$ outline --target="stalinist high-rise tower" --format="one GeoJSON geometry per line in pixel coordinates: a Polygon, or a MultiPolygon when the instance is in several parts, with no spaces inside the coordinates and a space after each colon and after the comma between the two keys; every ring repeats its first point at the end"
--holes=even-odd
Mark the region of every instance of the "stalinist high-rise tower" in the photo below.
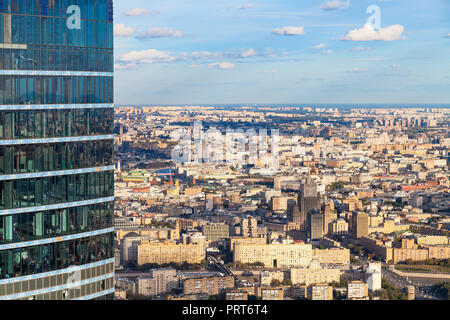
{"type": "Polygon", "coordinates": [[[317,209],[320,211],[321,207],[320,198],[320,194],[318,191],[317,185],[309,175],[305,182],[302,183],[299,190],[298,199],[298,208],[293,208],[293,209],[290,215],[291,221],[298,225],[300,231],[308,231],[308,214],[311,209],[317,209]]]}

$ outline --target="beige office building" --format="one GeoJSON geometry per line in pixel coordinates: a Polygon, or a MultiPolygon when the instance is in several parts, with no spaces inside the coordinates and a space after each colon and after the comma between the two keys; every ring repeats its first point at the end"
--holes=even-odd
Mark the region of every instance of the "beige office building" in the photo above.
{"type": "Polygon", "coordinates": [[[348,264],[350,260],[350,253],[349,249],[313,249],[311,244],[248,244],[234,243],[233,262],[242,264],[260,262],[264,263],[264,267],[275,268],[285,268],[308,267],[315,256],[321,264],[348,264]]]}
{"type": "Polygon", "coordinates": [[[258,231],[257,222],[256,218],[252,217],[248,217],[248,218],[243,219],[241,223],[241,228],[242,236],[251,238],[259,236],[258,235],[258,231]]]}
{"type": "Polygon", "coordinates": [[[349,229],[348,222],[347,222],[343,219],[339,219],[335,220],[330,224],[331,228],[330,233],[333,235],[346,235],[349,233],[349,229]]]}
{"type": "Polygon", "coordinates": [[[225,239],[229,238],[230,234],[230,229],[228,225],[227,224],[219,223],[215,223],[213,224],[208,224],[203,226],[203,233],[206,237],[207,242],[208,241],[216,241],[220,239],[225,239]]]}
{"type": "Polygon", "coordinates": [[[235,244],[239,243],[240,244],[254,244],[263,245],[267,244],[267,239],[262,237],[231,237],[227,239],[227,248],[231,251],[235,250],[234,249],[235,244]]]}
{"type": "Polygon", "coordinates": [[[234,291],[230,291],[226,293],[226,300],[248,300],[248,293],[246,292],[234,291]]]}
{"type": "Polygon", "coordinates": [[[353,238],[358,239],[363,237],[367,237],[369,233],[368,227],[369,225],[369,217],[368,213],[356,212],[355,211],[352,215],[352,232],[353,238]]]}
{"type": "Polygon", "coordinates": [[[320,284],[312,286],[311,291],[311,299],[314,300],[333,300],[333,287],[329,286],[325,284],[320,284]]]}
{"type": "Polygon", "coordinates": [[[184,262],[191,263],[201,263],[205,258],[204,246],[199,243],[195,244],[185,244],[167,241],[163,242],[144,241],[144,239],[138,247],[138,265],[143,265],[148,263],[163,264],[172,262],[180,264],[184,262]]]}
{"type": "Polygon", "coordinates": [[[416,239],[418,245],[448,245],[449,243],[449,237],[445,236],[433,235],[420,235],[422,236],[417,236],[416,239]]]}
{"type": "Polygon", "coordinates": [[[361,281],[352,281],[348,283],[347,288],[347,298],[350,300],[367,300],[368,298],[368,285],[365,283],[361,281]]]}
{"type": "Polygon", "coordinates": [[[277,196],[272,198],[272,211],[276,212],[279,211],[286,211],[287,209],[288,198],[286,197],[281,197],[277,196]]]}
{"type": "Polygon", "coordinates": [[[284,290],[281,288],[258,288],[258,297],[262,300],[283,300],[284,298],[284,290]]]}
{"type": "Polygon", "coordinates": [[[223,277],[213,277],[193,278],[184,280],[183,289],[183,294],[200,294],[202,293],[210,295],[216,295],[220,293],[226,289],[234,288],[235,284],[235,278],[232,276],[227,276],[223,277]]]}
{"type": "Polygon", "coordinates": [[[315,284],[319,284],[335,282],[339,282],[340,280],[341,271],[336,268],[323,268],[318,260],[314,259],[311,263],[309,267],[305,268],[292,268],[290,272],[291,276],[291,280],[293,284],[302,284],[307,286],[315,284]]]}
{"type": "Polygon", "coordinates": [[[159,269],[154,269],[150,271],[150,277],[141,277],[136,280],[137,293],[141,295],[147,296],[151,296],[156,295],[167,292],[178,287],[178,283],[177,272],[175,269],[167,268],[163,268],[159,269]]]}
{"type": "Polygon", "coordinates": [[[265,245],[251,244],[245,244],[235,243],[233,258],[234,263],[240,263],[244,264],[249,263],[262,262],[265,267],[274,268],[307,267],[310,263],[312,258],[312,245],[308,244],[269,244],[265,245]]]}
{"type": "Polygon", "coordinates": [[[317,257],[320,263],[323,264],[340,264],[338,265],[345,264],[349,264],[350,260],[350,250],[345,248],[334,248],[330,249],[314,249],[313,252],[313,257],[317,257]]]}

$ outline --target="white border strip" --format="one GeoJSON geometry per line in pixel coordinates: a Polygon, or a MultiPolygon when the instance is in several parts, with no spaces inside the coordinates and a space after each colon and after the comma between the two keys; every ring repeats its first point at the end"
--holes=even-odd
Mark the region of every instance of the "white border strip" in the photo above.
{"type": "Polygon", "coordinates": [[[64,109],[105,109],[114,108],[114,104],[43,104],[37,105],[0,105],[0,111],[7,110],[43,110],[64,109]]]}
{"type": "Polygon", "coordinates": [[[63,170],[44,172],[29,173],[23,174],[18,174],[0,175],[0,181],[13,180],[31,179],[38,178],[53,177],[57,176],[72,175],[99,172],[110,171],[114,170],[114,165],[109,166],[104,166],[98,167],[86,168],[67,170],[63,170]]]}
{"type": "Polygon", "coordinates": [[[92,76],[101,77],[113,77],[114,72],[100,72],[78,71],[58,71],[36,70],[0,70],[0,75],[12,75],[35,76],[85,76],[94,77],[92,76]]]}
{"type": "Polygon", "coordinates": [[[115,292],[115,288],[113,288],[100,292],[86,296],[78,298],[72,299],[73,300],[89,300],[97,298],[105,295],[114,293],[115,292]]]}
{"type": "Polygon", "coordinates": [[[95,236],[101,235],[114,232],[114,226],[113,228],[109,228],[88,232],[71,235],[45,239],[32,241],[23,242],[1,245],[0,246],[0,250],[8,250],[28,247],[55,243],[73,240],[95,236]]]}
{"type": "Polygon", "coordinates": [[[27,276],[17,277],[6,279],[0,280],[0,285],[5,284],[9,284],[29,280],[33,280],[37,279],[50,277],[52,276],[59,275],[67,273],[71,273],[75,271],[79,271],[88,269],[104,265],[115,262],[114,258],[110,258],[112,259],[108,259],[96,262],[78,266],[72,266],[68,268],[51,271],[43,273],[29,275],[27,276]]]}
{"type": "Polygon", "coordinates": [[[112,202],[116,199],[113,197],[106,197],[102,198],[73,202],[65,203],[50,205],[31,207],[23,208],[12,209],[0,210],[0,216],[29,213],[42,211],[46,211],[76,207],[109,202],[112,202]]]}
{"type": "Polygon", "coordinates": [[[27,50],[28,47],[27,44],[20,44],[4,43],[0,43],[0,49],[16,49],[27,50]]]}
{"type": "MultiPolygon", "coordinates": [[[[81,290],[80,286],[103,280],[109,279],[114,277],[114,272],[105,275],[96,277],[81,281],[53,287],[49,288],[31,291],[5,296],[0,296],[0,300],[12,300],[17,299],[24,298],[37,295],[44,294],[67,289],[79,289],[81,290]]],[[[104,295],[100,293],[99,296],[104,295]]],[[[90,297],[89,295],[84,297],[90,297]]],[[[114,288],[111,289],[114,291],[114,288]]],[[[106,291],[101,291],[104,292],[106,291]]]]}
{"type": "Polygon", "coordinates": [[[114,139],[114,135],[98,135],[96,136],[89,136],[67,137],[44,138],[34,139],[22,139],[4,140],[0,140],[0,145],[14,145],[33,144],[56,143],[71,142],[92,141],[105,140],[114,139]]]}

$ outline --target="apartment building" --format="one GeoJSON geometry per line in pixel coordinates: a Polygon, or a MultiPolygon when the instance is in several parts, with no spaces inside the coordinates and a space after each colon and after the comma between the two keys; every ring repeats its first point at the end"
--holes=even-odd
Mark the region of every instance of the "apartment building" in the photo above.
{"type": "Polygon", "coordinates": [[[138,256],[137,261],[138,265],[143,265],[149,263],[161,264],[170,263],[176,263],[180,264],[185,262],[194,264],[197,263],[201,263],[205,258],[205,251],[203,250],[204,246],[200,243],[194,244],[185,244],[168,241],[161,242],[142,240],[138,247],[138,256]]]}

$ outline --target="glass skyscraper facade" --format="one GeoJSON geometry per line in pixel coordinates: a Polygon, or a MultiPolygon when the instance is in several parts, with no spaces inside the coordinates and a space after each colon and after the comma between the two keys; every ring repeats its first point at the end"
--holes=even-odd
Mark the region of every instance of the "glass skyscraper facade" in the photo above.
{"type": "Polygon", "coordinates": [[[59,299],[107,299],[112,297],[114,292],[113,212],[114,201],[113,124],[113,0],[0,0],[0,299],[50,300],[59,299]]]}

